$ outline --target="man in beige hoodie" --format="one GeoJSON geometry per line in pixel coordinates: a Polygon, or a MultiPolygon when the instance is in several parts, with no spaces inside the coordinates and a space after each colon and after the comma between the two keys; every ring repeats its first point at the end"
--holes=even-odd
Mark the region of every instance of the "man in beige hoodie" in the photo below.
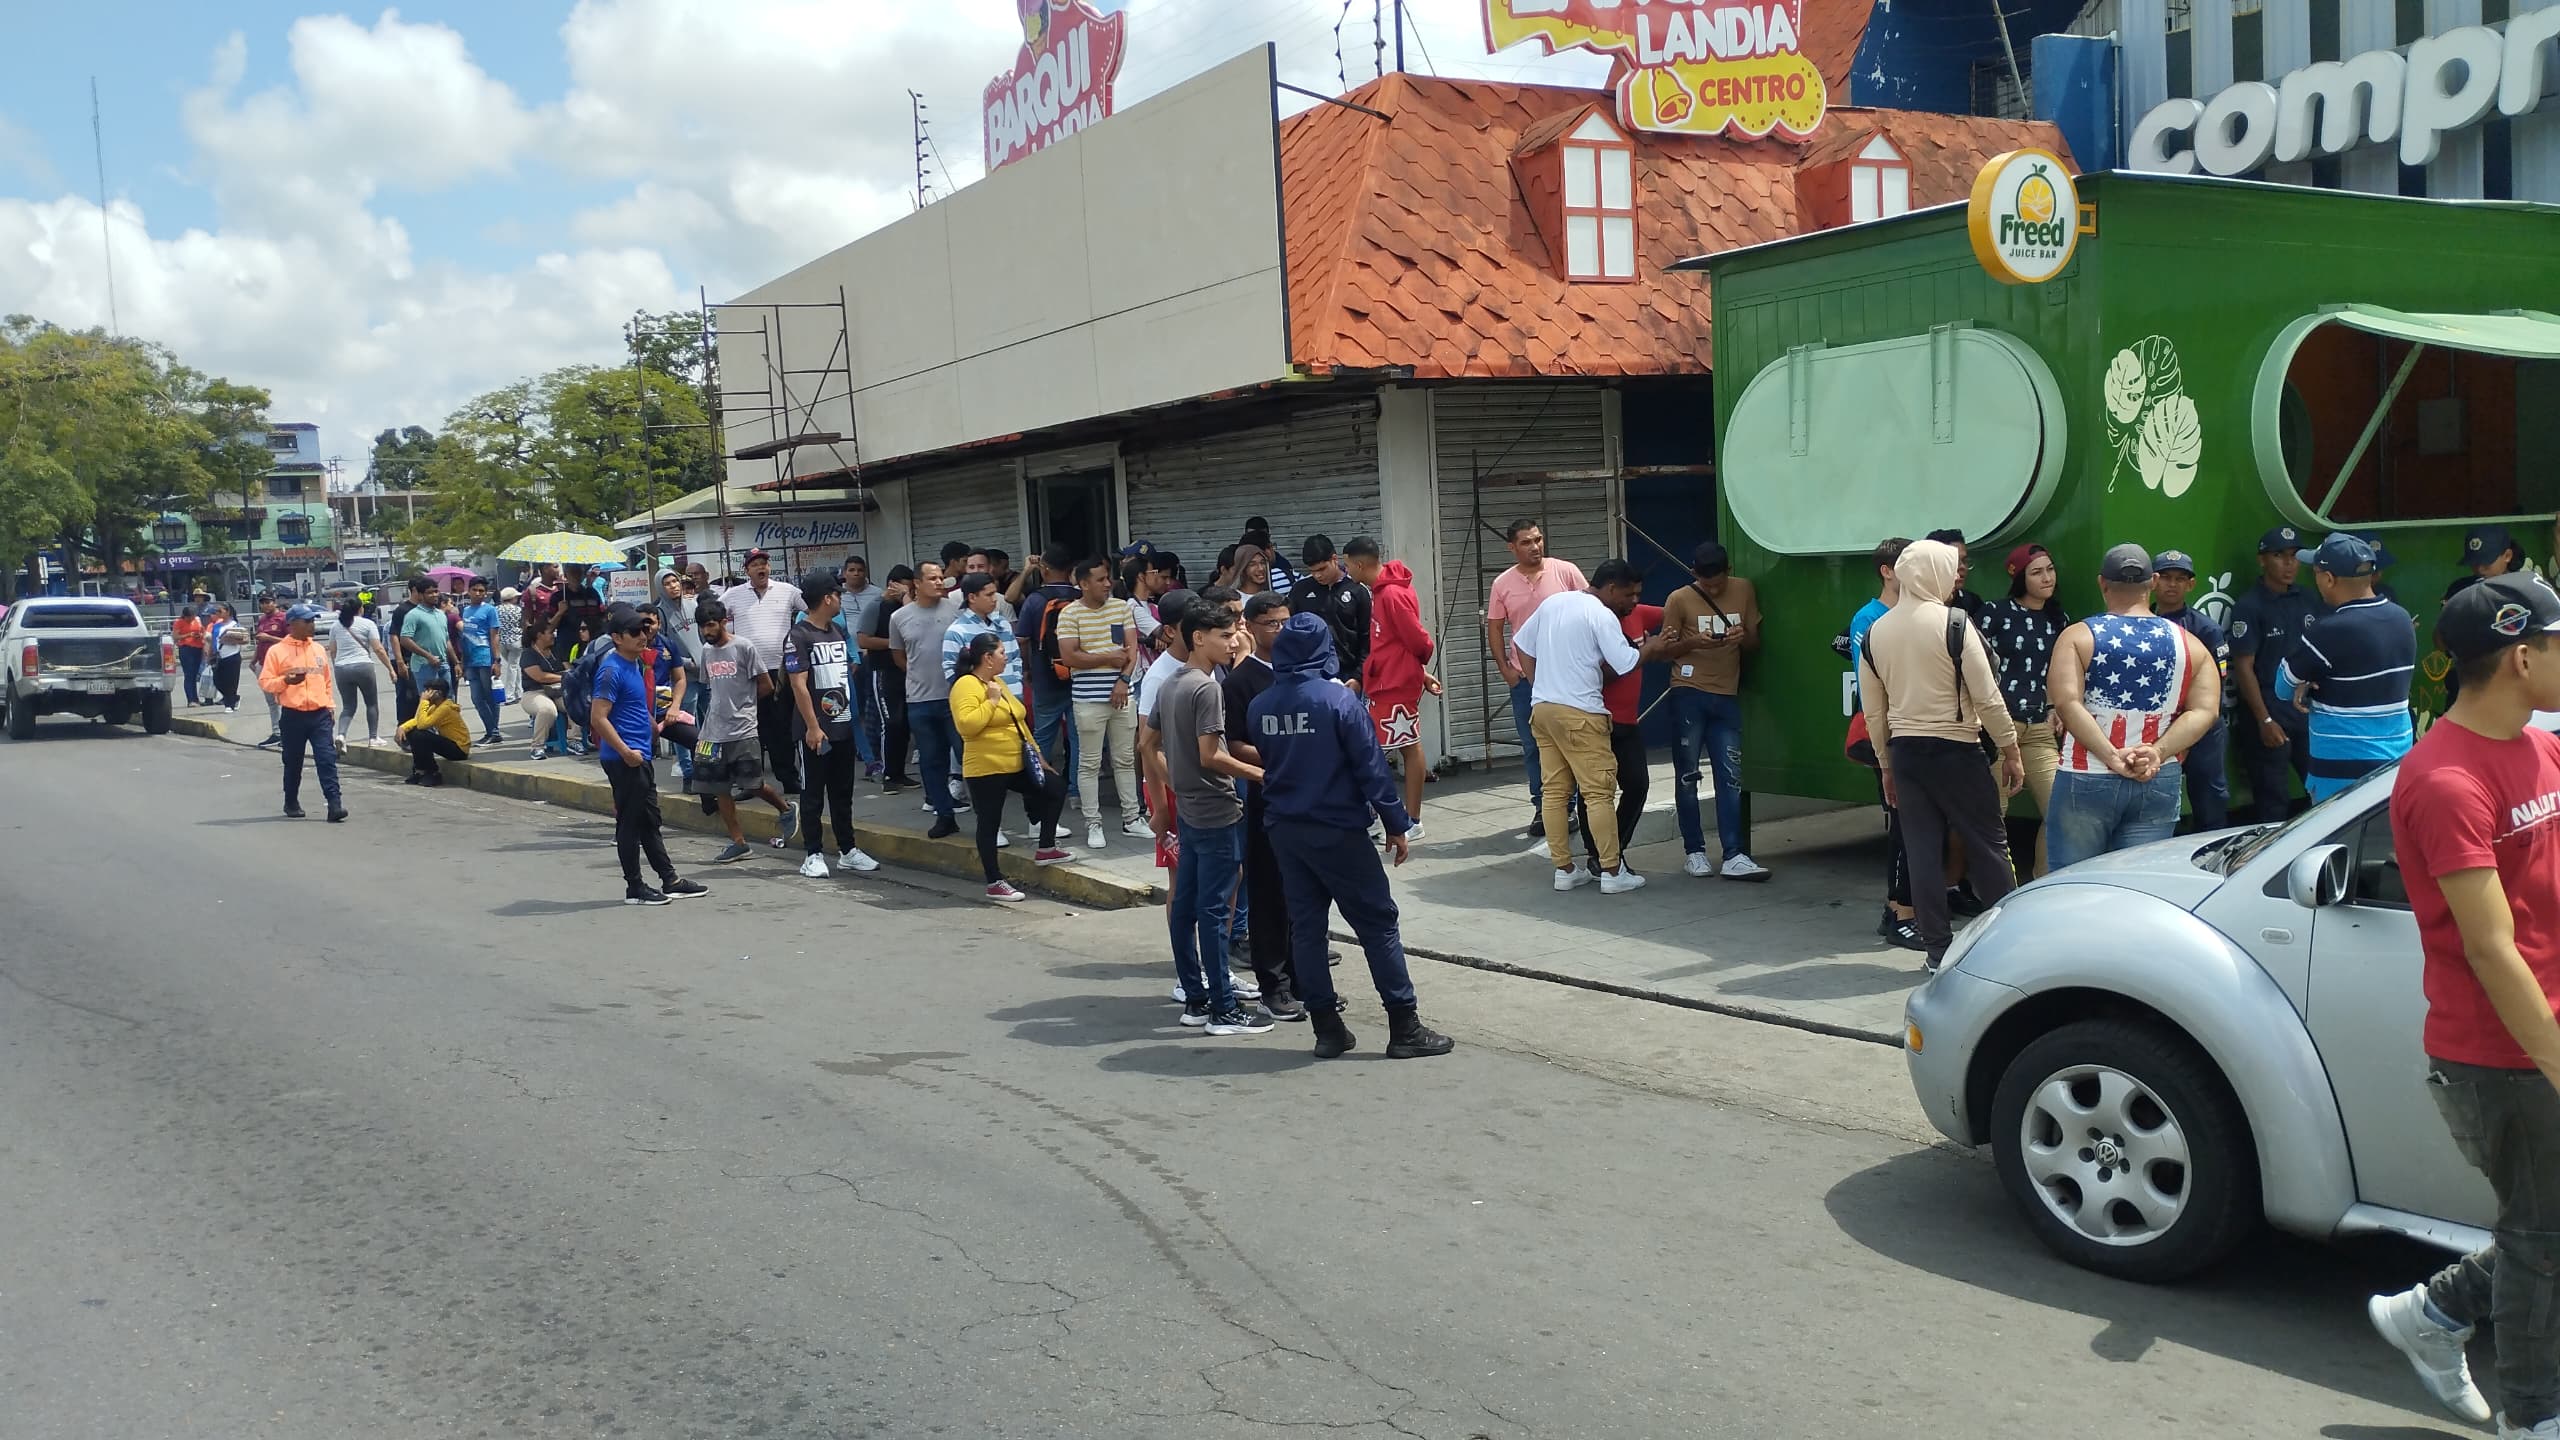
{"type": "Polygon", "coordinates": [[[1898,809],[1916,916],[1928,968],[1936,970],[1952,938],[1945,880],[1946,839],[1951,833],[1965,846],[1969,872],[1985,904],[1995,904],[2015,886],[2002,817],[2006,799],[2023,787],[2025,776],[2016,730],[2001,697],[1992,658],[1979,632],[1947,603],[1960,571],[1958,551],[1943,542],[1922,540],[1907,547],[1895,567],[1900,599],[1869,630],[1861,655],[1861,700],[1877,755],[1888,805],[1898,809]],[[1997,781],[1978,743],[1986,731],[1999,751],[1997,781]]]}

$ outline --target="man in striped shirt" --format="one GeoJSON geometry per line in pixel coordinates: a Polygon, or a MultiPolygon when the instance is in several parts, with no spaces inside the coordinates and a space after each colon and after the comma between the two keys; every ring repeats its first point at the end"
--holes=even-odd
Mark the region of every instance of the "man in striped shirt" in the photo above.
{"type": "Polygon", "coordinates": [[[2408,612],[2375,592],[2378,560],[2372,547],[2354,535],[2335,533],[2322,542],[2312,560],[2317,585],[2328,612],[2309,623],[2276,673],[2276,698],[2309,712],[2307,790],[2315,804],[2403,756],[2414,743],[2409,698],[2416,660],[2415,628],[2408,612]]]}

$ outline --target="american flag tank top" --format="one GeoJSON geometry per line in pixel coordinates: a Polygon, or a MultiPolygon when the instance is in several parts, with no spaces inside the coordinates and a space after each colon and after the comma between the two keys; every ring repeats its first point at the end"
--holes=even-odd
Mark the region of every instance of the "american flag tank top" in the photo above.
{"type": "MultiPolygon", "coordinates": [[[[2181,628],[2173,621],[2154,616],[2120,616],[2102,613],[2085,619],[2093,639],[2093,652],[2084,681],[2084,702],[2100,730],[2117,750],[2157,742],[2173,722],[2189,678],[2189,659],[2181,628]]],[[[2106,767],[2068,732],[2062,737],[2059,764],[2063,771],[2106,774],[2106,767]]]]}

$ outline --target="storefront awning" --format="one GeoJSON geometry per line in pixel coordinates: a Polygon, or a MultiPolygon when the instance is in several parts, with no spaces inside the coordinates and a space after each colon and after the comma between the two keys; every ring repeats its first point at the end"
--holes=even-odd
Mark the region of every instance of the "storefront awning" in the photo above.
{"type": "Polygon", "coordinates": [[[2412,314],[2369,305],[2346,305],[2325,313],[2321,319],[2361,331],[2416,344],[2524,359],[2560,359],[2560,316],[2528,309],[2481,314],[2412,314]]]}

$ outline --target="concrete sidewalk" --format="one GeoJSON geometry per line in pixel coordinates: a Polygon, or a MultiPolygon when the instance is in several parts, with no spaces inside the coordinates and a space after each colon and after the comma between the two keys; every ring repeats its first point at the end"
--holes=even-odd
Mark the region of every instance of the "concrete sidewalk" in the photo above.
{"type": "MultiPolygon", "coordinates": [[[[1890,1044],[1900,1043],[1902,998],[1921,976],[1917,955],[1889,948],[1874,936],[1885,865],[1881,826],[1868,809],[1791,810],[1782,802],[1761,802],[1754,857],[1776,873],[1766,884],[1686,876],[1672,809],[1669,767],[1658,766],[1629,862],[1649,879],[1643,891],[1604,897],[1595,886],[1556,894],[1544,845],[1521,837],[1529,810],[1519,770],[1508,768],[1437,780],[1425,792],[1426,839],[1394,877],[1408,948],[1433,958],[1890,1044]]],[[[1154,868],[1152,842],[1121,836],[1115,811],[1107,819],[1105,848],[1086,850],[1083,817],[1071,806],[1061,836],[1078,860],[1043,870],[1032,865],[1021,814],[1009,816],[1015,844],[1002,854],[1006,874],[1022,887],[1079,905],[1108,908],[1161,903],[1163,872],[1154,868]]],[[[451,784],[596,813],[610,813],[609,792],[592,758],[528,761],[529,743],[514,740],[448,769],[451,784]]],[[[979,875],[969,833],[933,842],[917,791],[890,797],[869,783],[856,791],[856,825],[862,847],[883,861],[973,879],[979,875]]],[[[264,716],[181,709],[178,730],[246,744],[264,735],[264,716]]],[[[670,828],[716,834],[691,797],[670,793],[663,808],[670,828]]],[[[405,754],[358,744],[344,752],[347,764],[405,772],[405,754]]],[[[772,838],[776,817],[757,804],[744,817],[752,841],[772,838]]],[[[757,864],[797,860],[797,844],[768,858],[760,843],[757,864]]],[[[675,787],[673,766],[661,761],[662,785],[675,787]]]]}

